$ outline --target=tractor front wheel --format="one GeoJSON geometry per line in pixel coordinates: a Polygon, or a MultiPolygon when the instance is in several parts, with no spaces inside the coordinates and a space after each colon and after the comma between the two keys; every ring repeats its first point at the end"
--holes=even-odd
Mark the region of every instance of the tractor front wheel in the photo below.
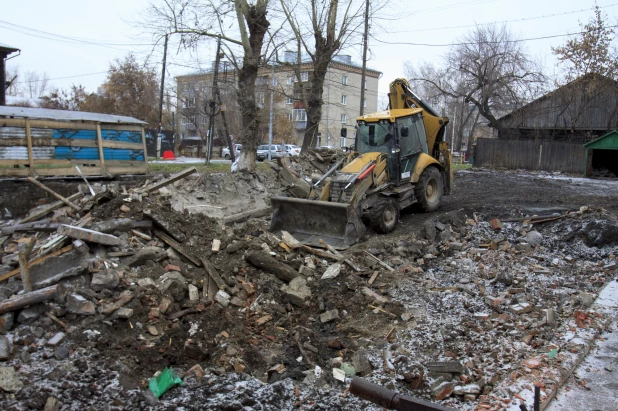
{"type": "Polygon", "coordinates": [[[443,183],[441,174],[438,168],[430,166],[423,171],[415,188],[415,196],[421,209],[425,212],[431,212],[436,211],[440,203],[443,192],[443,183]]]}
{"type": "Polygon", "coordinates": [[[373,207],[373,211],[370,217],[370,224],[374,231],[378,233],[384,234],[392,232],[395,229],[400,216],[400,211],[397,203],[394,199],[387,197],[379,199],[373,207]]]}

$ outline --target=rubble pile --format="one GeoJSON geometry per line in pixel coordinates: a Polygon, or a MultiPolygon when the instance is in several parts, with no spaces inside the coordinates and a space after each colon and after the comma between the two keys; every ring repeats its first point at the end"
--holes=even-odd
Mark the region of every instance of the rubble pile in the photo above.
{"type": "MultiPolygon", "coordinates": [[[[399,230],[388,236],[373,236],[343,252],[305,247],[284,231],[279,238],[268,231],[267,220],[245,205],[267,206],[266,196],[291,188],[284,176],[199,176],[189,170],[128,189],[112,184],[81,188],[82,194],[69,200],[79,211],[63,202],[30,212],[35,218],[2,220],[2,266],[0,272],[0,400],[3,409],[58,409],[65,405],[115,409],[155,408],[218,409],[380,409],[345,393],[351,377],[360,376],[387,388],[461,409],[499,409],[519,405],[522,386],[541,382],[545,397],[559,383],[547,369],[572,363],[566,356],[584,350],[570,336],[573,328],[589,331],[602,327],[603,320],[589,309],[598,291],[617,274],[618,223],[603,210],[586,208],[564,214],[506,220],[456,210],[428,215],[417,231],[399,230]],[[183,381],[158,399],[148,387],[150,380],[169,366],[183,381]],[[230,208],[227,213],[190,209],[187,204],[230,208]]],[[[296,163],[298,178],[310,171],[303,157],[296,163]]],[[[336,159],[321,155],[325,169],[336,159]]]]}

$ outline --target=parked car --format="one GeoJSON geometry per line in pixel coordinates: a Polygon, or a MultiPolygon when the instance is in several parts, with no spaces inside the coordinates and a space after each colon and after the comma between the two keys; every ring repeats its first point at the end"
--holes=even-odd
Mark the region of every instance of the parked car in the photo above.
{"type": "MultiPolygon", "coordinates": [[[[229,147],[224,147],[222,150],[222,157],[226,159],[227,160],[231,159],[229,147]]],[[[238,156],[241,150],[242,145],[240,144],[234,144],[234,153],[235,157],[238,156]]]]}
{"type": "Polygon", "coordinates": [[[296,145],[294,145],[286,144],[285,146],[284,144],[285,154],[287,156],[299,156],[301,151],[301,148],[296,145]]]}
{"type": "MultiPolygon", "coordinates": [[[[268,156],[269,149],[269,145],[260,145],[257,149],[257,159],[260,161],[264,161],[268,156]]],[[[271,158],[276,158],[283,157],[284,153],[282,145],[271,145],[270,148],[271,154],[271,158]]]]}

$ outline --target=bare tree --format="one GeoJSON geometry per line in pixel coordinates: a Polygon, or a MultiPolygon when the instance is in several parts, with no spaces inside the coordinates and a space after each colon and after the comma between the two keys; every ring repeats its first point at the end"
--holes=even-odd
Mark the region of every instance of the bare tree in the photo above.
{"type": "Polygon", "coordinates": [[[43,72],[42,74],[32,71],[28,71],[25,76],[25,80],[27,96],[32,99],[41,97],[46,93],[49,83],[49,78],[46,72],[43,72]]]}
{"type": "Polygon", "coordinates": [[[6,72],[6,83],[7,87],[6,91],[6,95],[11,96],[23,96],[19,81],[20,81],[21,76],[19,73],[19,69],[20,68],[16,67],[12,69],[7,67],[6,72]]]}
{"type": "MultiPolygon", "coordinates": [[[[297,60],[294,65],[287,61],[278,63],[286,65],[295,72],[299,84],[297,96],[304,102],[307,118],[307,122],[302,147],[303,151],[317,142],[317,130],[322,117],[322,113],[324,85],[330,63],[340,50],[352,43],[356,36],[361,35],[365,14],[365,0],[354,0],[343,2],[336,0],[307,0],[293,3],[285,0],[280,0],[280,4],[293,34],[293,40],[290,42],[297,51],[297,60]],[[313,69],[310,79],[309,87],[305,88],[302,82],[300,68],[304,54],[309,56],[313,69]],[[308,38],[313,38],[313,42],[309,42],[308,38]]],[[[373,1],[372,6],[375,13],[382,7],[383,1],[373,1]]]]}
{"type": "Polygon", "coordinates": [[[265,39],[270,24],[267,17],[270,0],[236,0],[232,1],[218,0],[205,1],[193,0],[163,0],[151,5],[148,26],[154,34],[160,37],[166,34],[179,34],[182,46],[195,47],[202,39],[221,39],[226,55],[235,66],[238,74],[237,98],[240,109],[243,125],[239,141],[243,144],[238,169],[254,172],[256,167],[255,154],[259,139],[259,108],[255,100],[255,83],[259,68],[263,62],[263,47],[269,43],[265,39]]]}
{"type": "Polygon", "coordinates": [[[504,131],[498,119],[503,114],[521,106],[540,93],[545,82],[545,78],[532,60],[527,55],[521,42],[514,38],[505,26],[488,25],[490,26],[478,26],[462,38],[445,56],[443,69],[438,70],[436,78],[416,78],[411,80],[420,80],[428,82],[445,95],[473,104],[480,114],[502,135],[504,131]]]}

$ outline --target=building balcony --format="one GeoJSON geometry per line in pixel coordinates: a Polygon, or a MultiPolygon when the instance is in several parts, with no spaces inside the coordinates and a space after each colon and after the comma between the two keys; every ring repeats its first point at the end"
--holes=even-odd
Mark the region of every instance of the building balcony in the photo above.
{"type": "Polygon", "coordinates": [[[300,129],[306,129],[307,123],[306,121],[295,121],[295,129],[299,130],[300,129]]]}

